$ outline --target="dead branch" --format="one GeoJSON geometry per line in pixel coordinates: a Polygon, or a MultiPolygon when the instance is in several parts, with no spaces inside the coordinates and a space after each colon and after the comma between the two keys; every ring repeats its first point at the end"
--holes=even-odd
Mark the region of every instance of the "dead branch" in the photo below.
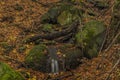
{"type": "Polygon", "coordinates": [[[120,32],[118,32],[118,33],[114,38],[111,43],[107,48],[102,55],[102,57],[100,63],[98,64],[96,69],[100,69],[99,68],[104,59],[104,55],[106,51],[108,51],[115,42],[120,35],[120,32]]]}
{"type": "Polygon", "coordinates": [[[115,42],[120,35],[120,32],[118,32],[112,41],[110,45],[109,45],[105,51],[108,51],[115,42]]]}
{"type": "Polygon", "coordinates": [[[79,21],[77,20],[75,21],[70,25],[67,27],[67,29],[61,31],[55,32],[48,34],[41,34],[43,35],[40,34],[33,36],[27,39],[26,39],[25,43],[28,43],[33,42],[39,39],[53,40],[54,39],[64,36],[76,31],[77,28],[79,24],[79,21]]]}

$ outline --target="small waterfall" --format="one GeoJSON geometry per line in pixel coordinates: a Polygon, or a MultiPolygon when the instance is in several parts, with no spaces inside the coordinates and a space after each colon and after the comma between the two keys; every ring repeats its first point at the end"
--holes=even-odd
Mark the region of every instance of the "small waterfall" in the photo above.
{"type": "Polygon", "coordinates": [[[50,60],[50,64],[51,70],[50,72],[54,74],[58,74],[59,72],[59,66],[57,53],[57,49],[55,48],[56,47],[50,46],[49,45],[48,50],[50,60]]]}
{"type": "Polygon", "coordinates": [[[52,59],[51,62],[51,72],[57,74],[59,73],[58,60],[52,59]]]}

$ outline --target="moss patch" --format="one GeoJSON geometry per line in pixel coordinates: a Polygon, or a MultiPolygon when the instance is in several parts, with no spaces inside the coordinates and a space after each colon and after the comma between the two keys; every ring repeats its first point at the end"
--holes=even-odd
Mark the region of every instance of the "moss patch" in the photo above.
{"type": "Polygon", "coordinates": [[[46,71],[45,67],[46,69],[45,65],[46,67],[46,59],[47,59],[44,53],[44,52],[46,48],[46,46],[42,44],[41,45],[37,45],[32,48],[29,53],[26,57],[25,59],[25,63],[29,65],[28,66],[36,70],[45,71],[46,71]]]}
{"type": "Polygon", "coordinates": [[[2,62],[0,62],[0,80],[25,80],[21,75],[21,74],[17,72],[12,69],[6,64],[2,62]]]}
{"type": "Polygon", "coordinates": [[[43,31],[48,32],[52,32],[53,31],[52,27],[53,29],[53,25],[51,24],[44,24],[43,27],[43,31]]]}
{"type": "Polygon", "coordinates": [[[97,52],[99,48],[97,47],[101,47],[100,46],[102,43],[104,36],[103,34],[105,30],[105,26],[104,23],[103,23],[99,21],[91,21],[87,23],[86,23],[83,28],[83,29],[78,32],[75,37],[76,37],[76,42],[78,46],[82,47],[85,51],[85,54],[88,55],[86,56],[90,58],[96,56],[97,52]],[[91,55],[92,53],[96,55],[91,55]]]}

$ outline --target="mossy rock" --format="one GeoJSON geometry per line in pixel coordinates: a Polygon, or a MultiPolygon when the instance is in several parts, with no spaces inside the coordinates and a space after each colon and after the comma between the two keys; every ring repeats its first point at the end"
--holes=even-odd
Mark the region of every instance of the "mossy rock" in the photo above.
{"type": "Polygon", "coordinates": [[[59,24],[63,25],[68,24],[70,24],[72,21],[72,14],[68,12],[70,11],[64,11],[60,14],[62,15],[59,15],[57,19],[59,24]]]}
{"type": "Polygon", "coordinates": [[[75,37],[76,38],[76,42],[79,47],[83,48],[85,52],[85,56],[89,58],[91,58],[96,56],[98,55],[96,55],[99,49],[99,48],[101,45],[103,41],[104,37],[105,27],[104,23],[99,21],[93,21],[95,20],[88,22],[83,26],[83,29],[78,32],[75,37]]]}
{"type": "Polygon", "coordinates": [[[84,56],[88,58],[93,58],[98,56],[98,48],[97,44],[93,43],[93,45],[86,46],[86,48],[84,50],[84,56]]]}
{"type": "Polygon", "coordinates": [[[73,69],[79,66],[81,62],[82,57],[83,59],[83,54],[81,50],[79,49],[72,49],[70,50],[65,52],[65,64],[66,68],[71,69],[73,69]]]}
{"type": "Polygon", "coordinates": [[[73,21],[74,20],[79,18],[82,14],[82,12],[78,9],[76,8],[72,5],[61,3],[57,4],[56,6],[54,6],[48,10],[48,12],[44,14],[41,18],[41,23],[47,23],[54,24],[58,24],[59,23],[61,25],[67,24],[73,21]]]}
{"type": "Polygon", "coordinates": [[[82,11],[78,9],[71,5],[65,5],[61,6],[62,8],[60,9],[63,9],[60,14],[57,18],[58,25],[59,23],[61,26],[65,25],[69,25],[70,24],[75,20],[80,20],[80,19],[82,15],[82,11]]]}
{"type": "Polygon", "coordinates": [[[75,20],[79,18],[79,15],[77,14],[73,14],[72,12],[65,10],[67,11],[63,11],[58,17],[57,20],[59,24],[63,26],[63,25],[67,25],[70,24],[75,20]]]}
{"type": "Polygon", "coordinates": [[[64,55],[65,61],[65,68],[68,69],[73,69],[77,67],[78,67],[81,62],[82,57],[83,59],[83,54],[81,50],[75,47],[75,46],[71,44],[67,44],[63,46],[62,46],[59,48],[63,55],[64,55]]]}
{"type": "Polygon", "coordinates": [[[60,13],[60,7],[59,6],[55,6],[51,8],[50,8],[47,13],[44,14],[41,18],[41,23],[50,23],[54,24],[57,23],[57,19],[56,16],[57,18],[60,13]]]}
{"type": "Polygon", "coordinates": [[[37,45],[32,48],[27,56],[26,55],[25,62],[28,66],[29,67],[33,69],[45,72],[46,70],[46,65],[47,61],[46,63],[47,58],[44,52],[46,50],[46,46],[42,44],[38,45],[37,45]]]}
{"type": "Polygon", "coordinates": [[[94,40],[91,40],[96,36],[100,34],[105,30],[105,26],[103,22],[92,20],[94,21],[90,21],[88,22],[84,25],[82,30],[78,30],[80,31],[76,34],[75,38],[76,36],[76,42],[79,44],[84,44],[85,45],[90,42],[94,40]]]}
{"type": "Polygon", "coordinates": [[[2,62],[0,62],[0,80],[25,80],[20,73],[17,72],[11,68],[6,64],[2,62]]]}

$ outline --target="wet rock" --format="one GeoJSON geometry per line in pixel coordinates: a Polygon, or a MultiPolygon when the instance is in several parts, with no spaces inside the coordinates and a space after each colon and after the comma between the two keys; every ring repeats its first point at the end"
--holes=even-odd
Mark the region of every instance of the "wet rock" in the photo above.
{"type": "Polygon", "coordinates": [[[11,68],[6,64],[2,62],[0,62],[0,80],[25,80],[20,73],[17,72],[11,68]]]}
{"type": "Polygon", "coordinates": [[[80,49],[75,47],[75,46],[71,44],[72,45],[68,44],[65,44],[67,45],[62,46],[60,49],[61,52],[64,58],[63,58],[65,62],[64,61],[65,65],[64,63],[65,67],[65,69],[68,70],[69,69],[73,69],[77,67],[77,65],[78,67],[81,62],[82,57],[83,59],[83,54],[81,50],[80,49]]]}
{"type": "Polygon", "coordinates": [[[37,45],[32,48],[27,56],[26,55],[25,62],[28,66],[29,67],[35,70],[37,70],[45,72],[46,70],[46,65],[47,61],[46,63],[47,59],[47,56],[45,54],[46,46],[42,44],[38,45],[37,45]]]}
{"type": "Polygon", "coordinates": [[[60,71],[59,66],[60,62],[59,64],[59,59],[57,53],[57,48],[54,46],[50,46],[47,48],[48,54],[48,58],[47,67],[47,71],[50,73],[58,73],[60,71]],[[55,67],[55,65],[56,65],[56,66],[55,67]]]}
{"type": "Polygon", "coordinates": [[[104,38],[105,28],[105,27],[104,23],[103,23],[99,21],[91,21],[87,23],[86,23],[83,28],[83,29],[79,31],[76,35],[76,42],[79,47],[83,48],[85,57],[92,58],[96,56],[97,56],[99,49],[100,48],[104,38]]]}

